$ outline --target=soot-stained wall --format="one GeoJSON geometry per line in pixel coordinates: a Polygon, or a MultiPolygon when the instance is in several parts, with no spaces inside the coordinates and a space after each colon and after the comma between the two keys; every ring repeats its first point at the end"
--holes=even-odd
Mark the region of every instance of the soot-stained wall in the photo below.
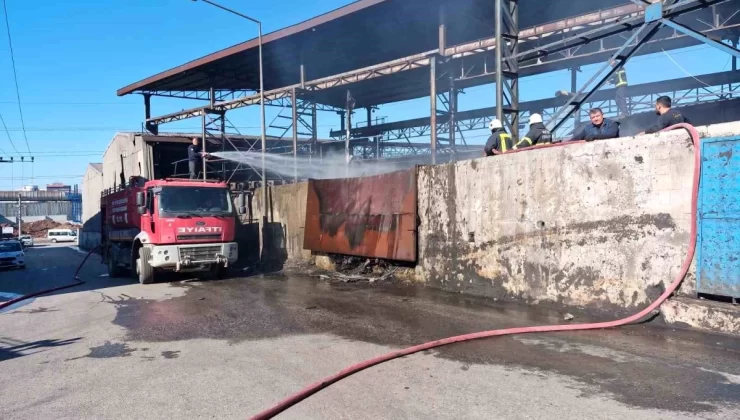
{"type": "MultiPolygon", "coordinates": [[[[550,301],[573,305],[633,307],[642,305],[658,296],[678,272],[687,249],[689,236],[694,148],[686,131],[609,140],[459,162],[454,164],[421,167],[418,174],[419,238],[419,263],[416,276],[431,286],[462,292],[532,301],[550,301]]],[[[682,293],[692,295],[694,282],[692,273],[682,287],[682,293]]]]}

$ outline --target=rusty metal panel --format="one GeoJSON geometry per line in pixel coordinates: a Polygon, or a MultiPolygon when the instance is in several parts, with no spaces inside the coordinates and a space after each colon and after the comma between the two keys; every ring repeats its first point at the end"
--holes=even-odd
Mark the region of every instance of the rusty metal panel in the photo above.
{"type": "Polygon", "coordinates": [[[308,187],[304,248],[314,251],[412,262],[416,261],[417,249],[417,202],[416,167],[412,169],[368,177],[324,180],[309,180],[308,187]]]}

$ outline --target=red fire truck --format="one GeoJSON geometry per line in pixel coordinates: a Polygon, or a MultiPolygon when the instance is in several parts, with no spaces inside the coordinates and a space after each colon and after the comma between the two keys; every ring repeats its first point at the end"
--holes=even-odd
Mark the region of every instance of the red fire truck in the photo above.
{"type": "Polygon", "coordinates": [[[223,182],[196,180],[168,179],[147,181],[133,176],[125,187],[103,192],[101,203],[103,256],[111,277],[119,277],[125,275],[127,271],[142,284],[152,283],[158,271],[190,272],[210,270],[216,277],[220,277],[226,267],[237,261],[238,247],[235,241],[235,212],[227,184],[223,182]]]}

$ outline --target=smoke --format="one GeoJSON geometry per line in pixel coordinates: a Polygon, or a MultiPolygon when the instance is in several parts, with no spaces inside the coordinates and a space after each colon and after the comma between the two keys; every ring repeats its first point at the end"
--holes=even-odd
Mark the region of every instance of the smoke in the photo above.
{"type": "MultiPolygon", "coordinates": [[[[293,178],[295,173],[299,179],[330,179],[359,177],[377,175],[407,169],[416,165],[431,164],[431,157],[427,155],[414,156],[400,159],[386,160],[367,160],[351,159],[348,165],[344,154],[326,154],[320,158],[299,156],[294,163],[293,155],[281,155],[267,153],[265,157],[265,165],[266,171],[288,179],[293,178]]],[[[261,168],[262,156],[261,152],[228,151],[211,153],[216,157],[256,168],[261,168]]],[[[438,163],[450,160],[451,155],[444,155],[437,158],[438,163]]],[[[470,152],[456,156],[460,158],[470,157],[470,152]]],[[[480,151],[476,151],[476,156],[480,156],[480,151]]]]}

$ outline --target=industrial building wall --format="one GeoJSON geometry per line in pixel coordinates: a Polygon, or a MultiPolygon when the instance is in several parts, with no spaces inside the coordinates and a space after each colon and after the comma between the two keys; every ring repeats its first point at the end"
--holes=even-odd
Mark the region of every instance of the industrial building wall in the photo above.
{"type": "Polygon", "coordinates": [[[102,167],[103,173],[103,180],[102,189],[112,188],[121,184],[120,174],[122,169],[122,160],[123,162],[123,169],[126,182],[130,176],[142,176],[149,179],[149,171],[145,162],[145,153],[146,143],[142,140],[140,136],[134,133],[117,133],[112,141],[109,145],[104,154],[102,167]]]}
{"type": "Polygon", "coordinates": [[[100,198],[103,187],[103,175],[91,165],[89,165],[83,178],[82,185],[82,223],[85,230],[94,230],[99,231],[100,222],[95,223],[91,220],[99,215],[100,207],[100,198]]]}
{"type": "Polygon", "coordinates": [[[93,248],[99,244],[101,240],[100,199],[103,188],[103,174],[96,169],[90,164],[87,169],[82,182],[82,228],[80,232],[79,243],[80,248],[88,250],[93,248]]]}

